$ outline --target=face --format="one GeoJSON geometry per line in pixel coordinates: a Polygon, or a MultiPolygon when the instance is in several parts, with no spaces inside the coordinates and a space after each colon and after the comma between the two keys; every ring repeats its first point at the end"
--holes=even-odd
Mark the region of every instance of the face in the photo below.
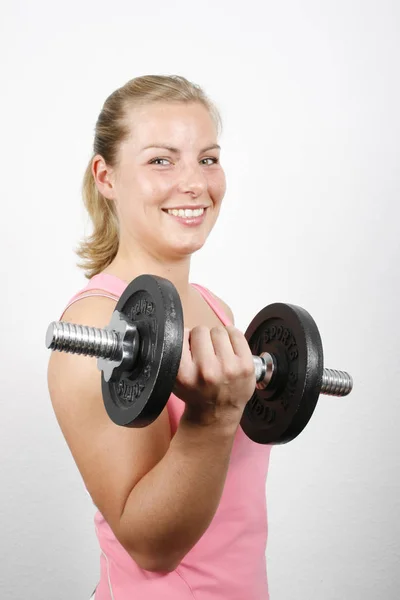
{"type": "Polygon", "coordinates": [[[112,170],[101,161],[93,161],[96,180],[101,193],[115,202],[120,225],[121,243],[134,246],[138,243],[153,255],[163,257],[181,257],[192,253],[201,248],[215,224],[226,189],[225,174],[219,162],[220,150],[217,144],[217,131],[213,120],[205,107],[198,103],[185,104],[181,103],[167,104],[162,102],[129,110],[128,117],[130,135],[120,146],[117,166],[112,170]]]}

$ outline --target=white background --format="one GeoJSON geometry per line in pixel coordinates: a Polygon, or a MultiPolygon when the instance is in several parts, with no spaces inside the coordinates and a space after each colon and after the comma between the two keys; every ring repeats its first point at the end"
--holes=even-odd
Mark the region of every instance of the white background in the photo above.
{"type": "Polygon", "coordinates": [[[224,122],[222,162],[227,173],[228,189],[219,221],[204,248],[193,258],[191,280],[209,287],[232,307],[238,327],[244,330],[257,311],[270,302],[281,301],[302,305],[314,316],[323,339],[326,366],[348,370],[354,377],[354,392],[346,399],[322,398],[307,429],[293,443],[273,448],[267,487],[269,526],[267,557],[271,600],[353,600],[399,598],[400,518],[399,266],[400,6],[396,0],[201,1],[22,1],[3,0],[0,10],[1,248],[0,576],[0,597],[5,600],[87,599],[99,578],[99,552],[92,522],[93,508],[56,422],[48,396],[46,374],[49,355],[43,340],[48,323],[58,318],[68,299],[86,284],[72,251],[88,227],[80,196],[81,179],[90,154],[95,121],[107,95],[130,79],[143,74],[180,74],[201,85],[220,108],[224,122]]]}

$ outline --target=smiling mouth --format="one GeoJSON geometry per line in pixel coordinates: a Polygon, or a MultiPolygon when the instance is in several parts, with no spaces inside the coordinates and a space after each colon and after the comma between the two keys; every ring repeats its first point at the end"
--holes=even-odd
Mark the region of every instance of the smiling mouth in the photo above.
{"type": "Polygon", "coordinates": [[[202,217],[207,209],[208,208],[200,208],[196,209],[161,209],[166,213],[172,216],[181,218],[182,219],[192,219],[202,217]]]}

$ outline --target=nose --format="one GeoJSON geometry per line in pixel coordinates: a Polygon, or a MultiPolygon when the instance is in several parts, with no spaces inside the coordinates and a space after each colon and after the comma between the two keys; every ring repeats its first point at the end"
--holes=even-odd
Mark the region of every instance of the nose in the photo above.
{"type": "Polygon", "coordinates": [[[178,185],[178,191],[181,193],[189,193],[195,197],[201,196],[207,189],[207,183],[206,178],[201,166],[199,164],[195,165],[191,164],[182,167],[178,185]]]}

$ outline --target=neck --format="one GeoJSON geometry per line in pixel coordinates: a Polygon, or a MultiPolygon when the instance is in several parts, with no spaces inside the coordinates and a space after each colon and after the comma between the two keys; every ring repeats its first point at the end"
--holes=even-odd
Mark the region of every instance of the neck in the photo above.
{"type": "Polygon", "coordinates": [[[174,258],[163,257],[152,255],[145,251],[141,246],[131,251],[121,250],[121,247],[112,263],[102,272],[114,275],[128,283],[141,274],[149,274],[164,277],[173,283],[177,290],[183,304],[190,293],[189,279],[190,263],[190,256],[174,258]]]}

